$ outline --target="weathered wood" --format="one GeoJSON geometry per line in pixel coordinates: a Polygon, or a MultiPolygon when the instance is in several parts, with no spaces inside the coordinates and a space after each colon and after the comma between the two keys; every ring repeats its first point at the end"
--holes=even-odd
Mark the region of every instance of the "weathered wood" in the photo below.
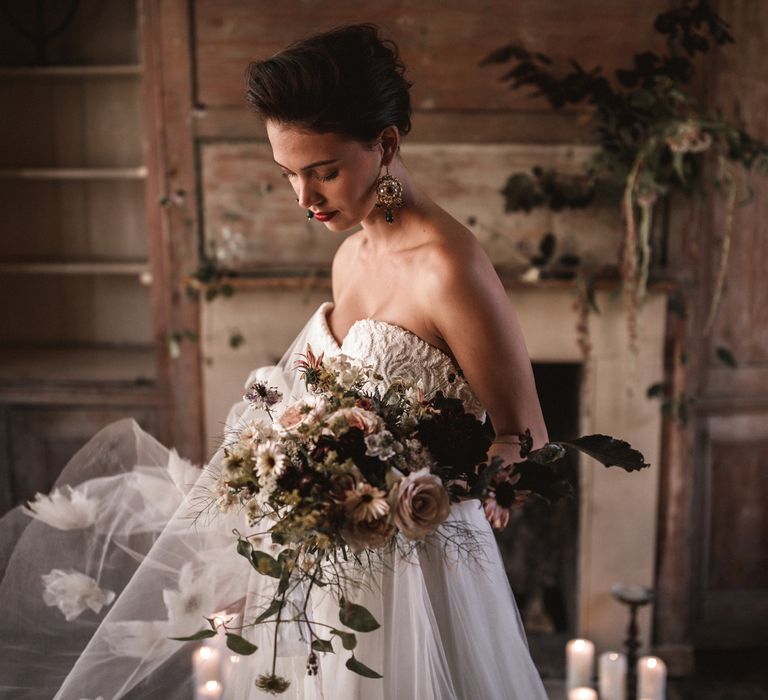
{"type": "MultiPolygon", "coordinates": [[[[515,172],[530,172],[535,165],[580,173],[582,163],[591,155],[591,148],[584,146],[545,146],[502,144],[435,144],[405,143],[401,154],[414,178],[434,200],[473,231],[495,263],[520,269],[528,267],[544,235],[551,231],[557,239],[556,257],[566,253],[579,255],[587,267],[595,269],[616,263],[621,237],[621,226],[617,210],[570,210],[556,213],[542,207],[529,213],[505,214],[502,190],[508,177],[515,172]]],[[[202,185],[206,194],[204,201],[205,232],[208,249],[217,248],[225,265],[244,270],[276,265],[311,266],[328,265],[343,237],[330,234],[319,223],[307,220],[275,163],[268,145],[260,142],[216,143],[205,143],[202,148],[202,185]],[[226,241],[236,239],[237,245],[228,245],[226,241]]]]}
{"type": "Polygon", "coordinates": [[[154,293],[153,303],[157,319],[154,331],[158,349],[158,362],[171,396],[171,442],[182,455],[200,463],[207,453],[202,436],[204,408],[201,389],[200,352],[197,343],[181,343],[179,358],[171,359],[167,349],[168,333],[189,331],[199,333],[199,310],[197,302],[185,293],[185,280],[198,265],[196,164],[190,115],[193,101],[192,92],[191,36],[189,6],[184,0],[142,0],[140,7],[140,25],[143,37],[143,63],[146,67],[144,100],[147,123],[155,126],[147,134],[147,164],[149,172],[146,191],[148,224],[152,232],[154,293]]]}
{"type": "MultiPolygon", "coordinates": [[[[544,3],[537,0],[494,0],[474,5],[458,1],[426,0],[416,3],[399,0],[378,1],[373,15],[385,34],[397,42],[413,83],[413,104],[419,110],[469,110],[477,109],[549,111],[544,102],[526,97],[527,90],[511,92],[497,80],[508,69],[505,65],[479,69],[478,64],[490,51],[515,40],[534,50],[544,50],[564,69],[569,58],[577,56],[586,69],[600,64],[609,76],[615,68],[629,65],[633,51],[663,47],[663,42],[652,30],[653,16],[668,6],[667,0],[647,0],[641,3],[595,0],[544,3]]],[[[288,0],[275,4],[242,0],[197,0],[194,4],[197,55],[198,101],[208,107],[239,106],[244,100],[246,67],[251,60],[266,58],[303,36],[350,22],[370,21],[371,16],[354,3],[323,3],[288,0]]]]}
{"type": "MultiPolygon", "coordinates": [[[[517,143],[524,144],[590,143],[594,137],[590,128],[583,118],[583,113],[573,112],[544,112],[540,113],[478,110],[466,111],[443,111],[415,110],[412,119],[412,130],[405,139],[405,143],[517,143]]],[[[228,108],[198,108],[193,112],[195,133],[198,138],[208,140],[266,140],[266,132],[259,118],[244,105],[228,108]]]]}

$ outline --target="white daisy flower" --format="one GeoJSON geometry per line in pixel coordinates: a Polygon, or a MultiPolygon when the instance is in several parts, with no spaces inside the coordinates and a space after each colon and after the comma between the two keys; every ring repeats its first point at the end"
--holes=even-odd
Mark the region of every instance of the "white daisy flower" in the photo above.
{"type": "Polygon", "coordinates": [[[284,471],[286,466],[286,456],[280,447],[272,441],[268,441],[258,447],[255,454],[256,470],[261,482],[272,476],[277,477],[281,475],[284,471]]]}

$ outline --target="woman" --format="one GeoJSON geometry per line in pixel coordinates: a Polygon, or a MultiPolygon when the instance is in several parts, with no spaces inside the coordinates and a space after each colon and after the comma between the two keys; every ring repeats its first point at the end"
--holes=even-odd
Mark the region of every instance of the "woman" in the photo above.
{"type": "MultiPolygon", "coordinates": [[[[426,394],[439,387],[480,418],[490,415],[497,436],[489,452],[511,462],[520,460],[519,434],[529,428],[536,448],[547,441],[528,356],[515,315],[493,267],[472,234],[431,201],[412,178],[399,154],[400,140],[410,129],[409,85],[393,44],[382,41],[372,25],[353,25],[312,37],[248,68],[248,100],[265,122],[275,160],[292,186],[300,209],[333,234],[362,226],[341,244],[333,262],[333,301],[320,305],[277,366],[257,370],[248,380],[263,379],[294,396],[302,393],[290,365],[307,344],[328,356],[342,353],[373,366],[385,381],[404,376],[421,381],[426,394]]],[[[37,499],[2,583],[0,691],[13,698],[188,698],[206,676],[190,674],[189,648],[168,639],[198,631],[201,617],[221,610],[245,612],[264,601],[263,577],[252,574],[232,549],[232,531],[243,523],[232,515],[190,523],[197,495],[204,495],[212,483],[128,422],[108,427],[77,455],[58,482],[75,488],[37,499]],[[45,607],[35,597],[43,578],[45,607]],[[104,476],[82,481],[97,466],[104,476]]],[[[319,673],[306,674],[307,646],[295,633],[281,640],[277,671],[289,683],[285,698],[436,700],[546,700],[545,692],[528,652],[520,620],[490,528],[476,500],[453,505],[449,519],[476,531],[479,551],[469,560],[447,556],[433,543],[409,557],[393,557],[357,595],[383,626],[360,637],[355,656],[382,674],[384,679],[364,678],[345,669],[343,654],[321,654],[319,673]]],[[[227,672],[224,698],[261,697],[253,666],[243,662],[227,672]]],[[[333,622],[334,612],[320,596],[312,601],[314,619],[333,622]]],[[[230,426],[253,417],[253,409],[239,403],[228,418],[230,426]]],[[[28,517],[17,510],[3,531],[19,531],[28,517]]],[[[250,641],[269,649],[255,631],[250,641]]]]}

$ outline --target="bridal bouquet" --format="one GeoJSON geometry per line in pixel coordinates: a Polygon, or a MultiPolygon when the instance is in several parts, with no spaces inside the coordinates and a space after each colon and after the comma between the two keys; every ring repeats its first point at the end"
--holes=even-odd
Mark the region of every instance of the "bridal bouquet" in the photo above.
{"type": "MultiPolygon", "coordinates": [[[[369,632],[380,626],[368,610],[347,600],[343,594],[352,572],[365,573],[386,551],[409,550],[433,536],[472,553],[472,531],[444,526],[452,502],[477,498],[494,528],[507,525],[510,510],[534,494],[550,501],[570,495],[570,484],[560,476],[553,464],[565,455],[565,446],[576,447],[608,464],[617,464],[630,471],[645,466],[642,455],[610,436],[589,436],[565,443],[551,443],[533,452],[529,431],[520,436],[522,462],[505,465],[500,458],[486,459],[493,437],[488,426],[466,411],[461,400],[447,397],[441,390],[427,397],[417,383],[399,379],[385,386],[373,370],[341,354],[325,359],[309,346],[296,364],[308,390],[307,397],[277,410],[283,399],[278,390],[258,381],[249,388],[244,398],[254,407],[265,410],[271,421],[251,421],[226,444],[217,483],[216,504],[220,510],[242,509],[257,534],[238,536],[238,551],[261,574],[276,579],[273,598],[250,624],[275,624],[275,644],[280,623],[297,622],[312,645],[307,668],[310,674],[317,672],[317,652],[332,652],[334,638],[352,653],[345,666],[366,677],[382,677],[355,658],[356,632],[369,632]],[[324,637],[306,612],[310,593],[314,587],[327,588],[339,602],[340,629],[323,625],[324,637]],[[255,547],[266,536],[282,548],[277,557],[255,547]]],[[[218,619],[210,619],[210,627],[187,639],[212,637],[223,624],[230,649],[246,655],[257,648],[218,619]]],[[[274,662],[272,672],[259,677],[257,687],[280,693],[288,682],[275,675],[274,662]]]]}

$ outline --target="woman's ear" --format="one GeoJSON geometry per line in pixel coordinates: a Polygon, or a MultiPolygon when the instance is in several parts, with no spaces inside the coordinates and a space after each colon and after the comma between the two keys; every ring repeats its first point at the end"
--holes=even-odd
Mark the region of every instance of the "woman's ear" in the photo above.
{"type": "Polygon", "coordinates": [[[398,152],[399,148],[400,137],[398,128],[395,125],[386,127],[382,130],[376,140],[376,142],[381,144],[382,148],[382,159],[381,163],[382,167],[386,167],[390,166],[395,157],[398,152]]]}

